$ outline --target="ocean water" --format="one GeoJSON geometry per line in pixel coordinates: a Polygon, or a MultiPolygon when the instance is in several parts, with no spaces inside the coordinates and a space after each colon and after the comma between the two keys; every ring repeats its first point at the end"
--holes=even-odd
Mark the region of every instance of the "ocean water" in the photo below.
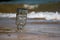
{"type": "MultiPolygon", "coordinates": [[[[58,12],[33,12],[35,11],[31,12],[27,14],[27,18],[45,18],[47,20],[53,21],[51,20],[56,21],[54,19],[58,20],[59,22],[60,18],[60,13],[58,12]]],[[[0,13],[0,17],[4,17],[3,18],[5,17],[10,18],[16,18],[16,13],[0,13]]]]}
{"type": "MultiPolygon", "coordinates": [[[[27,20],[27,22],[25,26],[24,27],[24,31],[30,33],[42,33],[40,32],[45,33],[59,33],[60,35],[60,24],[48,24],[50,23],[46,24],[35,24],[31,22],[60,22],[60,20],[27,20]],[[32,24],[31,25],[31,23],[32,23],[32,24]]],[[[9,14],[3,13],[5,14],[0,13],[0,27],[4,27],[5,29],[5,27],[12,28],[12,29],[17,28],[16,21],[15,17],[16,19],[16,13],[12,14],[11,12],[10,14],[8,13],[9,14]]],[[[30,15],[32,18],[35,18],[35,16],[31,16],[32,14],[27,14],[30,15]]],[[[43,12],[41,13],[45,13],[47,12],[43,12]]],[[[40,17],[37,15],[38,16],[37,18],[38,18],[40,17]]],[[[26,16],[29,18],[31,17],[26,16]]],[[[33,14],[35,14],[36,16],[36,13],[33,14]]],[[[54,14],[53,12],[52,14],[54,14]]],[[[37,13],[38,14],[40,13],[37,13]]],[[[56,13],[55,12],[55,14],[56,14],[56,13]]]]}
{"type": "Polygon", "coordinates": [[[60,1],[60,0],[10,0],[12,1],[5,2],[1,2],[1,3],[5,3],[14,4],[18,4],[16,3],[20,4],[18,3],[30,4],[43,4],[50,3],[54,3],[55,1],[55,3],[60,1]]]}
{"type": "MultiPolygon", "coordinates": [[[[25,23],[27,24],[24,26],[24,32],[30,33],[34,33],[38,34],[43,33],[53,33],[60,34],[60,24],[48,24],[50,23],[46,24],[35,24],[31,22],[40,22],[40,20],[35,20],[31,21],[33,20],[29,20],[25,23]],[[32,23],[32,24],[31,25],[31,23],[32,23]]],[[[14,30],[14,28],[17,28],[16,21],[15,19],[7,18],[0,18],[0,27],[6,28],[4,27],[11,28],[14,30]]],[[[51,21],[47,21],[45,22],[49,22],[51,21]]],[[[42,20],[42,22],[43,22],[43,21],[42,20]]]]}

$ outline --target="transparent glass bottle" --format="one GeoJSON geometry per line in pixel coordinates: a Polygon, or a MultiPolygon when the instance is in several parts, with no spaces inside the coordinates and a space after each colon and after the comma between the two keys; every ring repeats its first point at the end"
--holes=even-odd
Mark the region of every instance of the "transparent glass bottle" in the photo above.
{"type": "Polygon", "coordinates": [[[24,26],[26,23],[27,16],[28,10],[23,8],[18,8],[17,11],[16,18],[16,22],[17,28],[18,30],[22,30],[24,26]]]}

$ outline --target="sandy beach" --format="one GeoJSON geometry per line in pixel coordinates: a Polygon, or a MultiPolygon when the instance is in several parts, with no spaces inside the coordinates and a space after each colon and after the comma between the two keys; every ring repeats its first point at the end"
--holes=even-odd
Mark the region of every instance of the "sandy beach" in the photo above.
{"type": "Polygon", "coordinates": [[[60,40],[60,23],[57,24],[57,23],[49,23],[49,21],[46,21],[46,22],[44,21],[45,23],[41,24],[40,20],[31,20],[29,19],[29,20],[28,19],[26,24],[23,30],[23,32],[16,32],[16,28],[18,27],[16,25],[15,23],[16,21],[15,19],[9,19],[9,18],[0,18],[0,40],[60,40]],[[2,29],[4,29],[2,33],[2,29]],[[34,24],[33,22],[35,22],[34,24]],[[36,23],[37,22],[37,23],[36,23]],[[7,30],[8,30],[8,31],[7,30]],[[7,32],[6,32],[7,31],[7,32]]]}

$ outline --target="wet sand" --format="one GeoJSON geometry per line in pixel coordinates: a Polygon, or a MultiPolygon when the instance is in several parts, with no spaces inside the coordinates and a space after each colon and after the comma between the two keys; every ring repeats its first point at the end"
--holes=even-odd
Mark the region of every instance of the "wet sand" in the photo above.
{"type": "Polygon", "coordinates": [[[51,35],[51,37],[46,34],[36,34],[24,33],[10,33],[6,34],[0,34],[0,40],[60,40],[60,37],[56,36],[52,37],[51,35]]]}
{"type": "MultiPolygon", "coordinates": [[[[27,21],[27,22],[23,30],[23,32],[16,32],[16,26],[15,22],[16,20],[15,19],[11,19],[5,18],[6,19],[1,19],[0,22],[0,30],[5,29],[9,30],[8,29],[9,27],[10,31],[11,31],[13,32],[0,33],[0,40],[60,40],[60,24],[37,24],[31,23],[33,24],[29,23],[32,21],[27,21]],[[14,33],[14,31],[15,31],[15,32],[14,33]]],[[[39,21],[39,23],[40,23],[40,22],[39,21]]]]}

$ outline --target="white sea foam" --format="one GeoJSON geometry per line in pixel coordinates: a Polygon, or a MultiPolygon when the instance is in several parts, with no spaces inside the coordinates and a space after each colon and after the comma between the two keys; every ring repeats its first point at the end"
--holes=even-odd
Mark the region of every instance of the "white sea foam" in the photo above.
{"type": "MultiPolygon", "coordinates": [[[[60,20],[60,13],[56,12],[33,12],[35,11],[31,12],[27,14],[27,18],[45,18],[47,20],[56,20],[54,19],[59,20],[60,20]]],[[[5,17],[12,18],[16,17],[16,13],[0,13],[0,17],[5,17]]]]}
{"type": "Polygon", "coordinates": [[[16,13],[0,13],[0,17],[6,17],[11,18],[16,17],[16,13]]]}

